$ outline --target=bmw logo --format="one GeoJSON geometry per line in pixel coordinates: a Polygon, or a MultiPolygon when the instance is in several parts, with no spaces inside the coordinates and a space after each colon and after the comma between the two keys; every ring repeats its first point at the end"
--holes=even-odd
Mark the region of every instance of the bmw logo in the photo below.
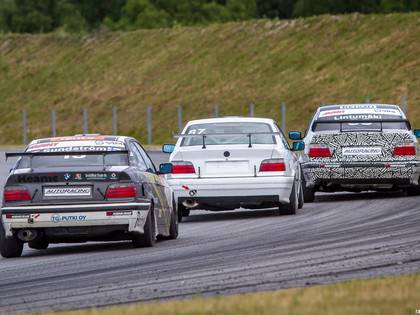
{"type": "Polygon", "coordinates": [[[60,222],[60,216],[58,214],[54,214],[52,215],[51,216],[51,222],[57,223],[60,222]]]}
{"type": "Polygon", "coordinates": [[[70,173],[66,173],[65,175],[64,173],[64,179],[67,181],[71,179],[71,177],[70,173]]]}

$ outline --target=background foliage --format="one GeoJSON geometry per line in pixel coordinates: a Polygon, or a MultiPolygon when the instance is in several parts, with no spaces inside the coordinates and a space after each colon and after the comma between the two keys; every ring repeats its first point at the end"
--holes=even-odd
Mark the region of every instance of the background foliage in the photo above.
{"type": "Polygon", "coordinates": [[[340,14],[357,12],[364,13],[382,13],[420,11],[420,1],[416,0],[88,0],[0,0],[0,32],[27,33],[46,33],[54,31],[69,32],[91,32],[105,29],[117,31],[126,31],[140,29],[169,28],[174,27],[204,25],[234,21],[241,21],[264,18],[275,18],[286,19],[324,14],[340,14]]]}
{"type": "Polygon", "coordinates": [[[147,144],[147,105],[152,107],[153,144],[173,142],[172,133],[178,133],[177,106],[182,105],[184,125],[190,119],[214,117],[214,106],[219,103],[219,116],[250,116],[250,103],[255,104],[255,116],[272,118],[282,123],[282,101],[287,104],[286,130],[304,130],[314,111],[324,101],[328,104],[365,102],[368,97],[371,103],[388,103],[401,105],[403,95],[407,102],[407,114],[414,128],[420,128],[420,13],[403,13],[382,15],[353,13],[349,15],[327,15],[287,20],[260,20],[167,29],[139,30],[128,32],[103,32],[86,35],[54,33],[48,34],[0,34],[0,144],[22,144],[22,111],[27,110],[28,139],[52,136],[51,109],[56,111],[57,135],[69,135],[83,132],[83,107],[88,109],[88,132],[106,134],[113,133],[112,108],[116,106],[118,113],[118,133],[135,137],[147,144]]]}

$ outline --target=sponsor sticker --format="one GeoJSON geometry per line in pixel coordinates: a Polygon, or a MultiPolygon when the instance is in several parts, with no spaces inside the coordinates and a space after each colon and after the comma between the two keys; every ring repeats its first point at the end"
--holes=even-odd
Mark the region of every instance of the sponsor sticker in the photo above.
{"type": "Polygon", "coordinates": [[[80,196],[84,197],[91,196],[91,187],[70,187],[66,186],[68,187],[44,187],[44,196],[47,197],[59,197],[76,196],[80,196]]]}
{"type": "Polygon", "coordinates": [[[51,222],[55,223],[64,222],[78,221],[82,221],[86,220],[86,216],[84,215],[66,215],[54,214],[52,215],[51,216],[51,222]]]}
{"type": "Polygon", "coordinates": [[[367,107],[359,108],[351,108],[346,107],[336,110],[325,110],[320,112],[319,118],[332,118],[335,120],[343,120],[366,119],[382,119],[384,114],[386,116],[392,115],[390,116],[397,116],[395,117],[401,118],[401,114],[398,110],[392,109],[386,109],[371,107],[373,108],[365,108],[367,107]]]}
{"type": "Polygon", "coordinates": [[[344,147],[343,146],[342,151],[343,156],[352,156],[371,155],[379,155],[383,152],[382,151],[381,147],[344,147]]]}

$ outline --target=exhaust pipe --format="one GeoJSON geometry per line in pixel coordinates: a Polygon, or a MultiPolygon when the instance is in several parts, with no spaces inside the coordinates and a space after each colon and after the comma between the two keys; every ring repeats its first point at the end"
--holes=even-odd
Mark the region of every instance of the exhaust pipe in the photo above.
{"type": "Polygon", "coordinates": [[[38,236],[38,232],[34,229],[20,229],[17,235],[20,240],[27,242],[35,240],[38,236]]]}
{"type": "Polygon", "coordinates": [[[193,208],[197,206],[198,204],[197,202],[191,199],[185,199],[182,203],[185,207],[189,208],[193,208]]]}

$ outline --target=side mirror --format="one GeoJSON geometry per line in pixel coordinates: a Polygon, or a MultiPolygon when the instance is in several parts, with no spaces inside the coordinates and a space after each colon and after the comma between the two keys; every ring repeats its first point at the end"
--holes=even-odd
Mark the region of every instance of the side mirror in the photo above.
{"type": "Polygon", "coordinates": [[[159,165],[159,174],[168,174],[173,172],[173,167],[172,163],[163,163],[159,165]]]}
{"type": "Polygon", "coordinates": [[[302,140],[302,136],[300,131],[290,131],[289,134],[289,139],[294,140],[302,140]]]}
{"type": "Polygon", "coordinates": [[[415,129],[414,131],[414,135],[418,138],[420,137],[420,129],[415,129]]]}
{"type": "Polygon", "coordinates": [[[174,151],[175,145],[173,144],[163,144],[162,151],[165,153],[172,153],[174,151]]]}
{"type": "Polygon", "coordinates": [[[293,146],[292,151],[299,151],[304,150],[305,146],[304,142],[303,141],[299,141],[297,142],[293,142],[293,146]]]}

